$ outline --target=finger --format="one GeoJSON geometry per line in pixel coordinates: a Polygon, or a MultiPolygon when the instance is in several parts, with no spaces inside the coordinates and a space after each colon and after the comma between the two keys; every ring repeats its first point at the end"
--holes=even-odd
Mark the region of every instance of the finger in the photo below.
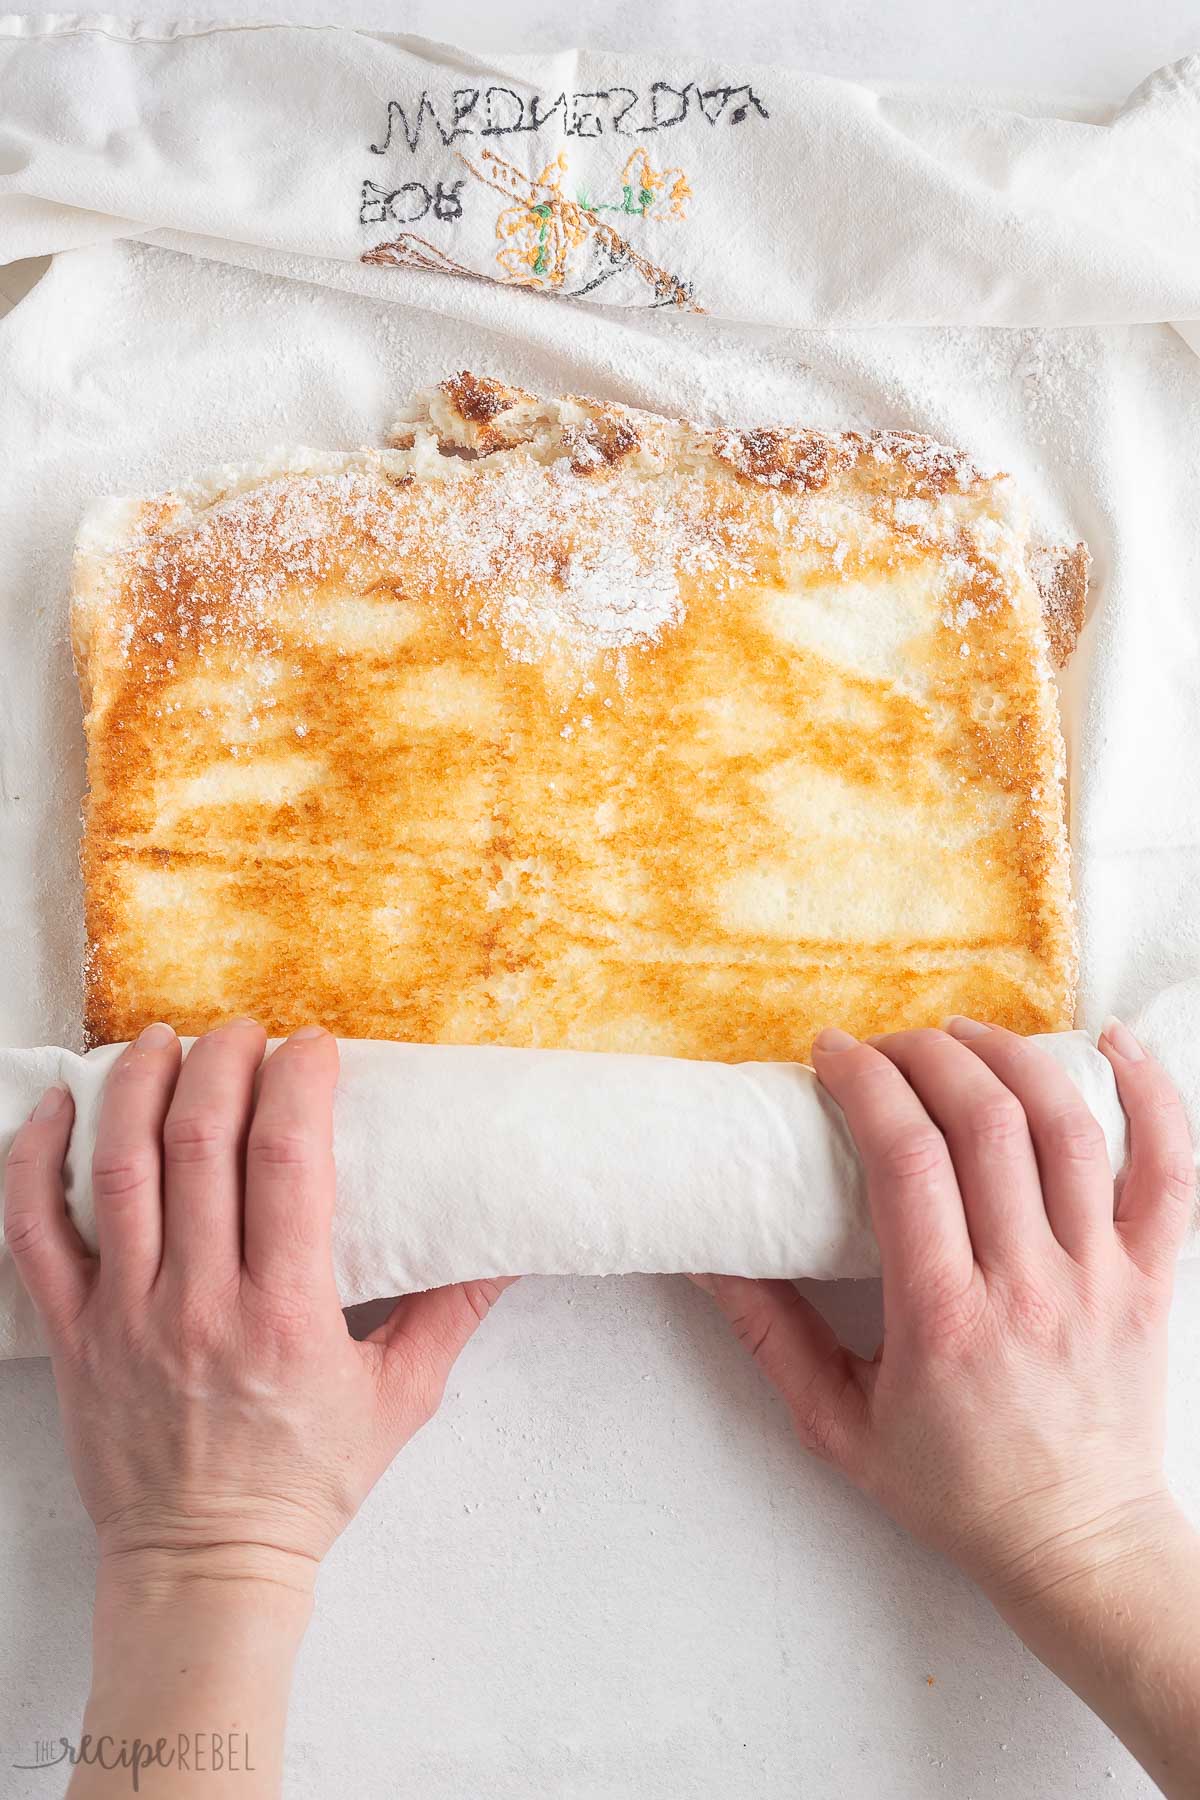
{"type": "Polygon", "coordinates": [[[386,1353],[389,1384],[401,1415],[415,1409],[430,1417],[440,1403],[446,1380],[461,1351],[503,1293],[518,1277],[506,1277],[458,1283],[400,1298],[385,1321],[363,1341],[381,1346],[386,1353]]]}
{"type": "Polygon", "coordinates": [[[339,1066],[336,1040],[320,1027],[304,1027],[277,1048],[264,1064],[247,1140],[243,1238],[244,1273],[255,1286],[276,1296],[308,1289],[326,1278],[332,1287],[331,1225],[335,1186],[332,1140],[334,1094],[339,1066]]]}
{"type": "Polygon", "coordinates": [[[1025,1261],[1055,1245],[1043,1200],[1037,1160],[1022,1104],[997,1076],[964,1045],[939,1030],[899,1032],[874,1044],[903,1074],[946,1141],[954,1168],[975,1258],[985,1273],[1025,1261]]]}
{"type": "Polygon", "coordinates": [[[214,1286],[237,1280],[241,1260],[241,1214],[242,1158],[253,1102],[254,1079],[266,1045],[265,1031],[252,1020],[234,1020],[196,1040],[185,1058],[163,1126],[165,1168],[162,1274],[175,1281],[214,1286]]]}
{"type": "Polygon", "coordinates": [[[171,1026],[159,1023],[148,1026],[120,1057],[108,1075],[102,1097],[92,1164],[93,1192],[102,1281],[145,1292],[156,1276],[162,1249],[162,1128],[180,1065],[181,1046],[171,1026]]]}
{"type": "Polygon", "coordinates": [[[893,1328],[904,1315],[904,1307],[934,1287],[942,1295],[967,1291],[976,1270],[965,1215],[947,1144],[902,1074],[883,1054],[839,1031],[824,1031],[813,1045],[814,1066],[821,1084],[841,1108],[864,1166],[867,1195],[882,1260],[885,1311],[893,1328]]]}
{"type": "Polygon", "coordinates": [[[957,1017],[947,1022],[946,1029],[992,1072],[1022,1107],[1038,1167],[1044,1210],[1055,1238],[1075,1261],[1093,1260],[1113,1238],[1113,1182],[1104,1133],[1073,1081],[1048,1052],[1016,1034],[957,1017]]]}
{"type": "Polygon", "coordinates": [[[1149,1056],[1128,1028],[1115,1019],[1108,1020],[1098,1042],[1113,1068],[1120,1099],[1128,1119],[1130,1138],[1129,1162],[1117,1203],[1116,1231],[1132,1259],[1149,1272],[1164,1274],[1170,1271],[1194,1215],[1196,1176],[1194,1153],[1183,1107],[1171,1081],[1156,1060],[1149,1056]]]}
{"type": "Polygon", "coordinates": [[[4,1168],[4,1239],[25,1289],[51,1332],[61,1331],[74,1320],[85,1302],[94,1272],[94,1262],[66,1210],[62,1171],[74,1116],[74,1100],[61,1082],[49,1088],[13,1140],[4,1168]]]}
{"type": "Polygon", "coordinates": [[[860,1440],[867,1423],[867,1390],[873,1377],[873,1366],[846,1349],[820,1314],[789,1281],[752,1279],[721,1274],[692,1277],[713,1297],[738,1338],[785,1400],[805,1448],[847,1472],[857,1463],[860,1440]]]}

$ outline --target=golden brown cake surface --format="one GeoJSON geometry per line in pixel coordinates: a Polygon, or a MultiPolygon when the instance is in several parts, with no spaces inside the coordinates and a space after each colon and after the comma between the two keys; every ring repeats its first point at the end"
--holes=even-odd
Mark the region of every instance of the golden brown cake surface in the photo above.
{"type": "Polygon", "coordinates": [[[88,942],[86,1025],[90,1041],[123,1040],[157,1017],[193,1034],[236,1012],[256,1015],[276,1034],[315,1019],[346,1036],[639,1051],[728,1060],[802,1058],[825,1022],[865,1034],[970,1013],[1026,1031],[1071,1025],[1074,969],[1056,696],[1023,510],[1010,482],[925,439],[898,434],[715,431],[584,400],[549,402],[464,375],[423,397],[383,451],[295,454],[145,500],[102,503],[81,531],[73,624],[86,715],[89,783],[83,852],[88,942]]]}

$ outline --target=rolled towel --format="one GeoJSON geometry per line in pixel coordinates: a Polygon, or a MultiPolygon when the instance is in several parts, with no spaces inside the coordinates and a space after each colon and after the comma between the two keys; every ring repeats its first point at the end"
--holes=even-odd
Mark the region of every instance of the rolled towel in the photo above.
{"type": "MultiPolygon", "coordinates": [[[[334,1114],[338,1193],[334,1224],[334,1269],[344,1305],[471,1278],[526,1273],[594,1275],[627,1272],[711,1271],[778,1277],[863,1277],[879,1272],[861,1168],[840,1112],[804,1065],[724,1064],[636,1056],[344,1040],[334,1114]]],[[[73,1092],[76,1114],[66,1170],[67,1204],[87,1242],[95,1243],[90,1169],[103,1083],[122,1046],[107,1046],[82,1056],[57,1048],[0,1051],[0,1157],[45,1087],[59,1079],[73,1092]]],[[[1105,1132],[1114,1174],[1125,1162],[1126,1126],[1109,1064],[1083,1032],[1037,1038],[1073,1078],[1105,1132]]],[[[44,1354],[39,1328],[6,1248],[0,1243],[0,1358],[44,1354]]]]}

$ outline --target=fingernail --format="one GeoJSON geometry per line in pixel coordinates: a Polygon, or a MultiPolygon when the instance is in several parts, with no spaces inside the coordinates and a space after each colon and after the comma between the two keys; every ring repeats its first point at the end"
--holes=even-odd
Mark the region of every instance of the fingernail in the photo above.
{"type": "Polygon", "coordinates": [[[1125,1060],[1137,1062],[1145,1059],[1145,1051],[1128,1027],[1114,1016],[1109,1016],[1105,1021],[1100,1034],[1125,1060]]]}
{"type": "Polygon", "coordinates": [[[300,1028],[291,1034],[289,1041],[293,1042],[309,1040],[327,1035],[325,1028],[315,1024],[311,1024],[300,1028]]]}
{"type": "Polygon", "coordinates": [[[249,1016],[241,1015],[235,1015],[223,1021],[220,1029],[232,1027],[249,1027],[258,1028],[258,1022],[249,1016]]]}
{"type": "Polygon", "coordinates": [[[54,1083],[41,1097],[30,1116],[32,1121],[42,1121],[50,1119],[60,1113],[65,1103],[68,1091],[63,1083],[54,1083]]]}
{"type": "Polygon", "coordinates": [[[987,1034],[991,1028],[986,1024],[968,1017],[955,1015],[949,1018],[944,1023],[943,1030],[954,1037],[961,1039],[971,1039],[987,1034]]]}
{"type": "Polygon", "coordinates": [[[815,1038],[813,1047],[824,1052],[842,1051],[856,1046],[857,1040],[850,1034],[839,1028],[825,1028],[815,1038]]]}
{"type": "Polygon", "coordinates": [[[139,1047],[150,1049],[164,1047],[176,1040],[176,1033],[170,1025],[162,1022],[157,1022],[150,1025],[140,1032],[136,1041],[139,1047]]]}

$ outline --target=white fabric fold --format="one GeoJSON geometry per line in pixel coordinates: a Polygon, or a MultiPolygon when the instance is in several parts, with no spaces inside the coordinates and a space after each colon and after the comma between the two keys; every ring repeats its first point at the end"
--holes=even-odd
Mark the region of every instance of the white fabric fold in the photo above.
{"type": "Polygon", "coordinates": [[[1200,54],[1158,70],[1119,106],[1085,106],[857,83],[767,67],[587,52],[482,57],[398,35],[290,26],[136,25],[106,16],[53,15],[41,20],[0,19],[0,261],[164,229],[185,246],[323,258],[330,285],[368,267],[370,292],[387,296],[401,271],[360,262],[389,243],[427,292],[447,281],[446,269],[611,305],[692,307],[730,319],[790,325],[1072,324],[1200,319],[1200,54]]]}
{"type": "MultiPolygon", "coordinates": [[[[338,1183],[333,1255],[343,1304],[475,1278],[500,1275],[710,1271],[774,1277],[850,1277],[877,1274],[878,1260],[859,1164],[841,1114],[806,1066],[783,1064],[713,1064],[662,1058],[344,1041],[334,1115],[338,1183]]],[[[82,1056],[57,1048],[0,1051],[0,1155],[47,1084],[65,1081],[77,1109],[66,1171],[68,1207],[90,1246],[95,1244],[90,1167],[103,1084],[121,1046],[108,1046],[82,1056]]],[[[1083,1032],[1037,1039],[1071,1075],[1105,1132],[1114,1174],[1125,1162],[1126,1129],[1110,1066],[1083,1032]]],[[[38,1326],[7,1249],[0,1244],[0,1358],[40,1353],[38,1326]]]]}

